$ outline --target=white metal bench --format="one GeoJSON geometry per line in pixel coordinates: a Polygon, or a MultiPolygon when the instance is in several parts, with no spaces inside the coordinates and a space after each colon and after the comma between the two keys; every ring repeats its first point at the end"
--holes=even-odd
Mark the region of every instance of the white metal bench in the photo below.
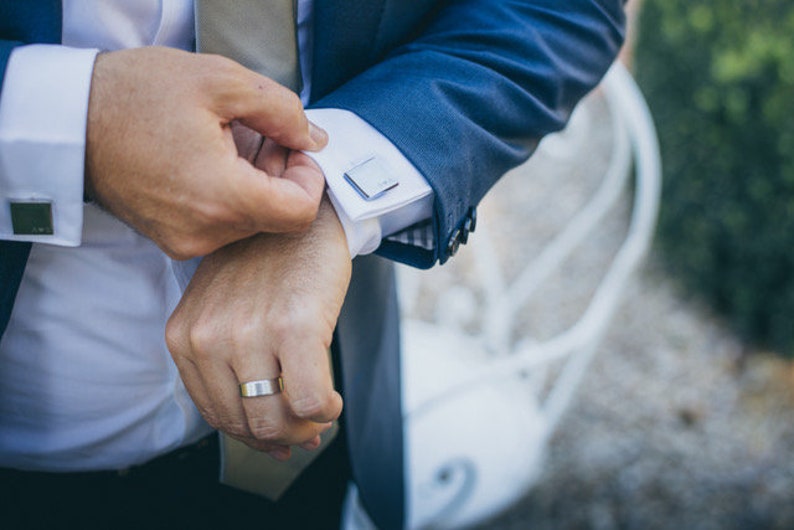
{"type": "MultiPolygon", "coordinates": [[[[659,200],[660,184],[660,161],[655,131],[646,103],[630,75],[620,64],[613,65],[595,97],[603,97],[609,110],[613,138],[609,166],[595,194],[551,242],[507,285],[490,242],[488,220],[481,215],[470,253],[477,271],[478,292],[482,294],[478,308],[473,306],[472,286],[458,285],[435,301],[448,309],[434,321],[423,321],[411,316],[410,309],[420,290],[422,272],[400,267],[401,298],[406,311],[403,330],[403,373],[410,528],[458,528],[477,524],[501,512],[520,500],[537,481],[544,462],[544,449],[579,386],[619,302],[621,292],[645,254],[652,240],[659,200]],[[551,338],[540,340],[515,329],[516,315],[542,284],[596,228],[600,220],[626,196],[625,190],[634,169],[633,203],[627,235],[576,322],[551,338]],[[477,332],[464,328],[454,315],[475,310],[481,316],[477,332]]],[[[559,138],[545,140],[540,148],[560,148],[559,138]]],[[[569,127],[578,127],[575,118],[569,127]]]]}

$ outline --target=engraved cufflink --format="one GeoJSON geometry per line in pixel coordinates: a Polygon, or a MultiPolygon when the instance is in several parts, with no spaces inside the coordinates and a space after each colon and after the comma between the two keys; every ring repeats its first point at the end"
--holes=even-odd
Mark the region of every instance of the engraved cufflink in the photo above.
{"type": "Polygon", "coordinates": [[[371,200],[375,199],[383,194],[387,191],[394,188],[399,185],[399,181],[393,177],[383,164],[373,157],[357,165],[351,169],[344,173],[344,177],[365,200],[371,200]]]}
{"type": "Polygon", "coordinates": [[[48,201],[10,201],[10,208],[13,233],[16,235],[54,235],[52,211],[52,204],[48,201]]]}

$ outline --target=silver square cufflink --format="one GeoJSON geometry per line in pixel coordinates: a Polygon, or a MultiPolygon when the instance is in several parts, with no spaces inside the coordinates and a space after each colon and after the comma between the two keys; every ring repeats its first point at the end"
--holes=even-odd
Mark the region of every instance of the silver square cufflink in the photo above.
{"type": "Polygon", "coordinates": [[[399,182],[377,158],[373,157],[357,165],[351,169],[345,172],[344,177],[365,200],[373,200],[399,185],[399,182]]]}

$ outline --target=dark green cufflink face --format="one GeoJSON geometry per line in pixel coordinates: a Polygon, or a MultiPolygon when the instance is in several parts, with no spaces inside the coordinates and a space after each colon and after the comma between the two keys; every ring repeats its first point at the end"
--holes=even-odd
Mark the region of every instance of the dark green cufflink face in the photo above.
{"type": "Polygon", "coordinates": [[[38,202],[11,202],[10,205],[13,233],[16,235],[53,235],[54,231],[53,227],[52,210],[51,202],[40,201],[38,202]]]}

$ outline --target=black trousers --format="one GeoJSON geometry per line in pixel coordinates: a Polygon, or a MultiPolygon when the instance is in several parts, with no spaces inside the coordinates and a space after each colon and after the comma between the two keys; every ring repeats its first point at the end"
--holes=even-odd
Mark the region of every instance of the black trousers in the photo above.
{"type": "Polygon", "coordinates": [[[62,473],[42,473],[0,469],[0,528],[9,530],[46,529],[184,529],[239,530],[243,528],[305,530],[339,529],[341,509],[348,481],[351,475],[344,432],[341,428],[339,435],[300,477],[277,503],[218,484],[219,454],[217,435],[213,435],[190,447],[179,450],[143,465],[120,472],[62,473]]]}

